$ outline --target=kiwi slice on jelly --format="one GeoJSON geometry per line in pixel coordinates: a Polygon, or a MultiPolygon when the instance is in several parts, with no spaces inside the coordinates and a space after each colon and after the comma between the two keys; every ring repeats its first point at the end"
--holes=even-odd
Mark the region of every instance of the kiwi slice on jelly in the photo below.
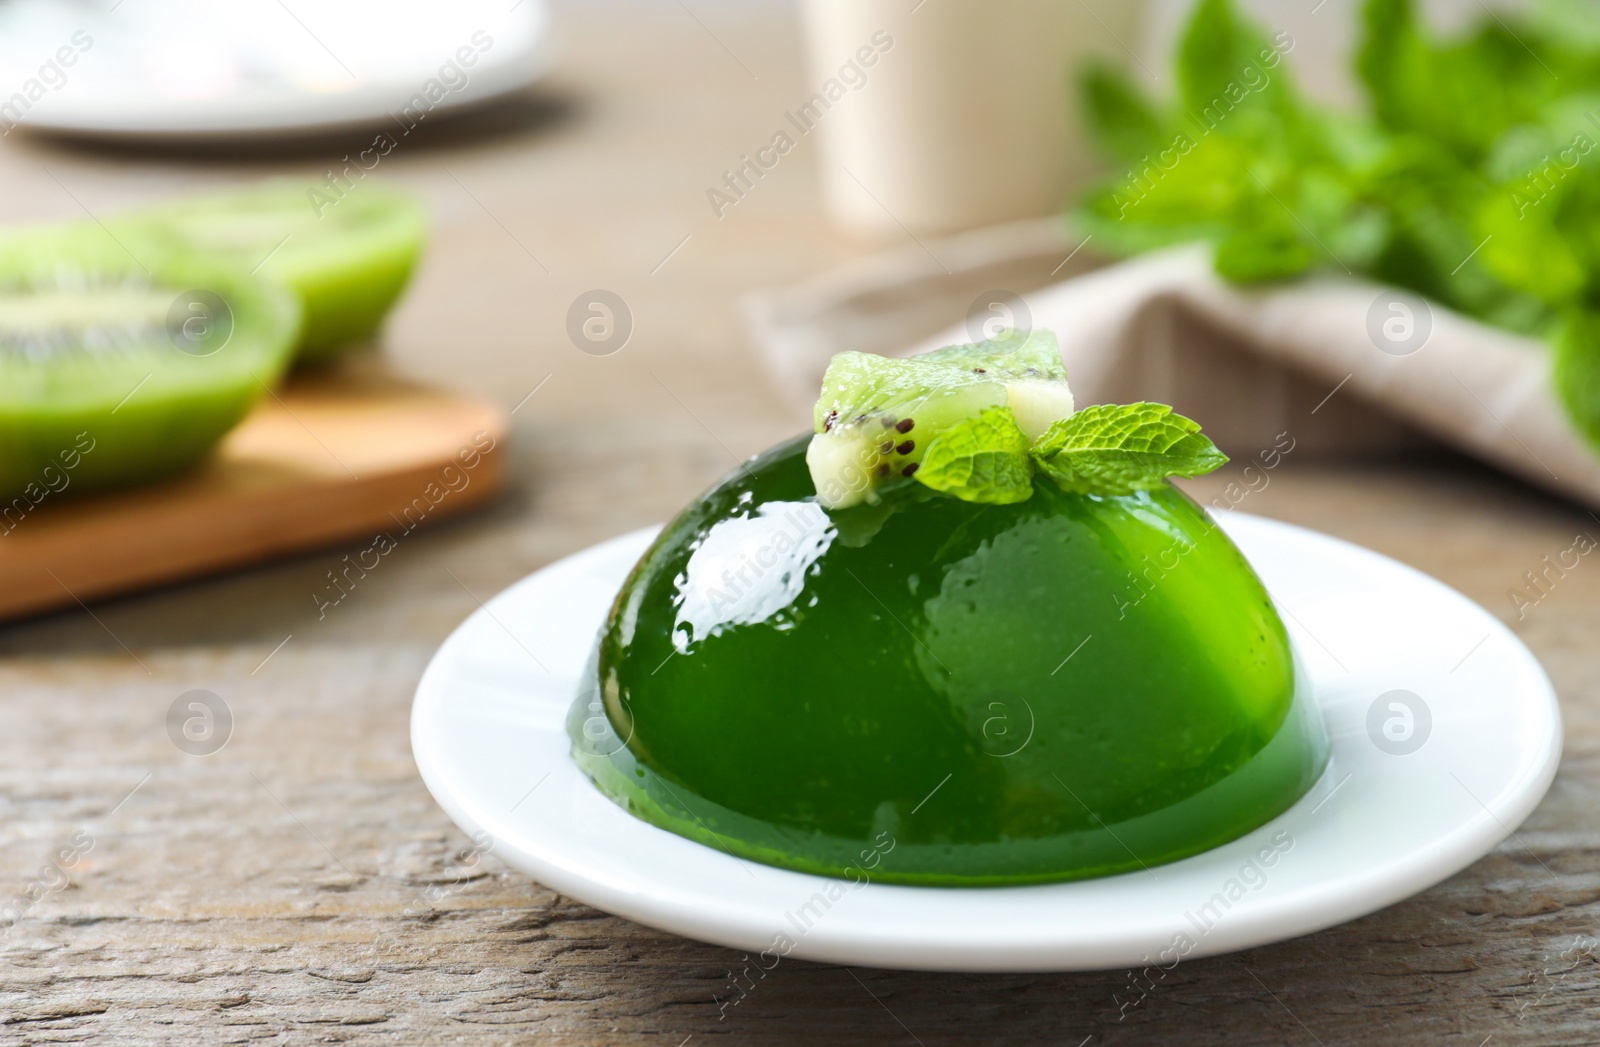
{"type": "Polygon", "coordinates": [[[907,359],[888,359],[865,353],[839,353],[829,367],[815,411],[816,437],[807,448],[807,462],[816,481],[819,500],[823,506],[834,509],[877,500],[882,490],[916,474],[936,437],[989,407],[1007,407],[1024,438],[1037,440],[1053,423],[1074,413],[1073,399],[1053,332],[1006,332],[1000,338],[972,345],[952,346],[907,359]]]}
{"type": "Polygon", "coordinates": [[[407,283],[423,245],[426,222],[422,206],[412,198],[371,185],[357,185],[336,196],[326,186],[273,183],[245,190],[174,202],[124,216],[111,225],[115,234],[131,242],[164,245],[211,257],[239,270],[284,282],[300,297],[304,320],[296,355],[299,363],[322,361],[372,337],[407,283]]]}
{"type": "Polygon", "coordinates": [[[299,326],[299,306],[292,293],[277,284],[217,270],[215,265],[189,254],[140,252],[137,258],[99,230],[75,227],[19,234],[0,239],[0,530],[8,530],[48,493],[88,491],[136,483],[171,474],[201,459],[280,376],[291,358],[299,326]]]}

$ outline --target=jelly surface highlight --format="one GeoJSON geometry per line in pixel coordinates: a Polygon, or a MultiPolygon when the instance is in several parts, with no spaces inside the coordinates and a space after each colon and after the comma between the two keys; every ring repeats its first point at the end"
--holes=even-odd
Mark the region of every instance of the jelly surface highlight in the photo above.
{"type": "Polygon", "coordinates": [[[1065,494],[1043,478],[1025,503],[1003,506],[970,504],[908,483],[874,505],[829,512],[816,504],[802,437],[757,457],[669,524],[624,582],[567,722],[578,764],[607,796],[652,824],[747,860],[859,881],[933,885],[1005,885],[1087,878],[1149,868],[1215,847],[1271,820],[1308,791],[1328,761],[1326,735],[1277,612],[1250,566],[1210,518],[1175,487],[1120,497],[1065,494]]]}

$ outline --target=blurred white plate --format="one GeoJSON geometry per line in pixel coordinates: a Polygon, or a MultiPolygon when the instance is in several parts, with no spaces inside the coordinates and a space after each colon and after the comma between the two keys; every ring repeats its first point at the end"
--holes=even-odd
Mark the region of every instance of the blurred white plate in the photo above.
{"type": "Polygon", "coordinates": [[[445,111],[485,101],[523,87],[544,72],[550,16],[543,0],[357,0],[7,0],[0,13],[0,133],[16,127],[122,137],[247,136],[367,125],[403,141],[408,131],[445,111]]]}
{"type": "Polygon", "coordinates": [[[565,895],[652,926],[747,951],[769,969],[779,954],[837,963],[944,970],[1058,970],[1142,966],[1231,951],[1306,934],[1383,908],[1439,882],[1493,849],[1531,812],[1552,781],[1562,748],[1559,709],[1549,681],[1527,648],[1492,615],[1446,586],[1388,558],[1315,532],[1239,513],[1222,513],[1221,522],[1256,568],[1285,615],[1329,728],[1333,751],[1330,768],[1310,793],[1285,814],[1245,837],[1201,855],[1146,871],[1073,883],[994,889],[849,884],[740,860],[639,821],[603,797],[570,761],[563,724],[587,653],[622,581],[655,532],[632,533],[565,559],[514,585],[468,619],[441,647],[419,683],[412,716],[412,745],[423,779],[446,812],[468,833],[486,832],[498,857],[565,895]],[[1278,852],[1269,866],[1255,857],[1276,839],[1278,852]]]}

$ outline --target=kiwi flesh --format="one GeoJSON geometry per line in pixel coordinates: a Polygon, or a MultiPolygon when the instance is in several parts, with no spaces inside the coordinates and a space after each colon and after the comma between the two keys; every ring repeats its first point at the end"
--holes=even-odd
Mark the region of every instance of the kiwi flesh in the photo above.
{"type": "Polygon", "coordinates": [[[369,183],[353,185],[336,198],[319,186],[274,182],[243,190],[173,202],[125,215],[110,224],[116,235],[135,248],[145,243],[206,255],[233,268],[283,282],[301,298],[303,323],[296,356],[299,363],[319,363],[372,338],[407,283],[422,249],[426,225],[425,212],[416,200],[369,183]]]}
{"type": "Polygon", "coordinates": [[[863,353],[843,353],[833,357],[813,417],[815,433],[805,456],[822,505],[829,510],[876,502],[884,489],[914,476],[935,437],[989,407],[1008,407],[1026,438],[1036,440],[1056,421],[1073,415],[1074,402],[1055,336],[1048,331],[1006,331],[995,339],[973,345],[951,346],[910,358],[894,359],[863,353]]]}
{"type": "Polygon", "coordinates": [[[172,474],[200,460],[286,370],[298,335],[300,307],[292,293],[276,283],[220,271],[205,259],[178,252],[132,254],[102,230],[67,227],[0,237],[0,532],[8,531],[49,493],[91,491],[143,482],[172,474]]]}

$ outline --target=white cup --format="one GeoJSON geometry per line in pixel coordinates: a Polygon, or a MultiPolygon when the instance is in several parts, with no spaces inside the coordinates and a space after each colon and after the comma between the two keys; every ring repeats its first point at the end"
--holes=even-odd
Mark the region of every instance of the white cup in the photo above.
{"type": "Polygon", "coordinates": [[[829,103],[825,108],[814,99],[799,123],[817,131],[825,203],[833,219],[848,230],[871,234],[901,230],[943,232],[1051,213],[1100,165],[1083,133],[1076,96],[1077,71],[1094,54],[1132,66],[1136,76],[1154,86],[1133,55],[1139,46],[1144,0],[826,0],[802,0],[802,12],[809,43],[809,88],[829,103]]]}

